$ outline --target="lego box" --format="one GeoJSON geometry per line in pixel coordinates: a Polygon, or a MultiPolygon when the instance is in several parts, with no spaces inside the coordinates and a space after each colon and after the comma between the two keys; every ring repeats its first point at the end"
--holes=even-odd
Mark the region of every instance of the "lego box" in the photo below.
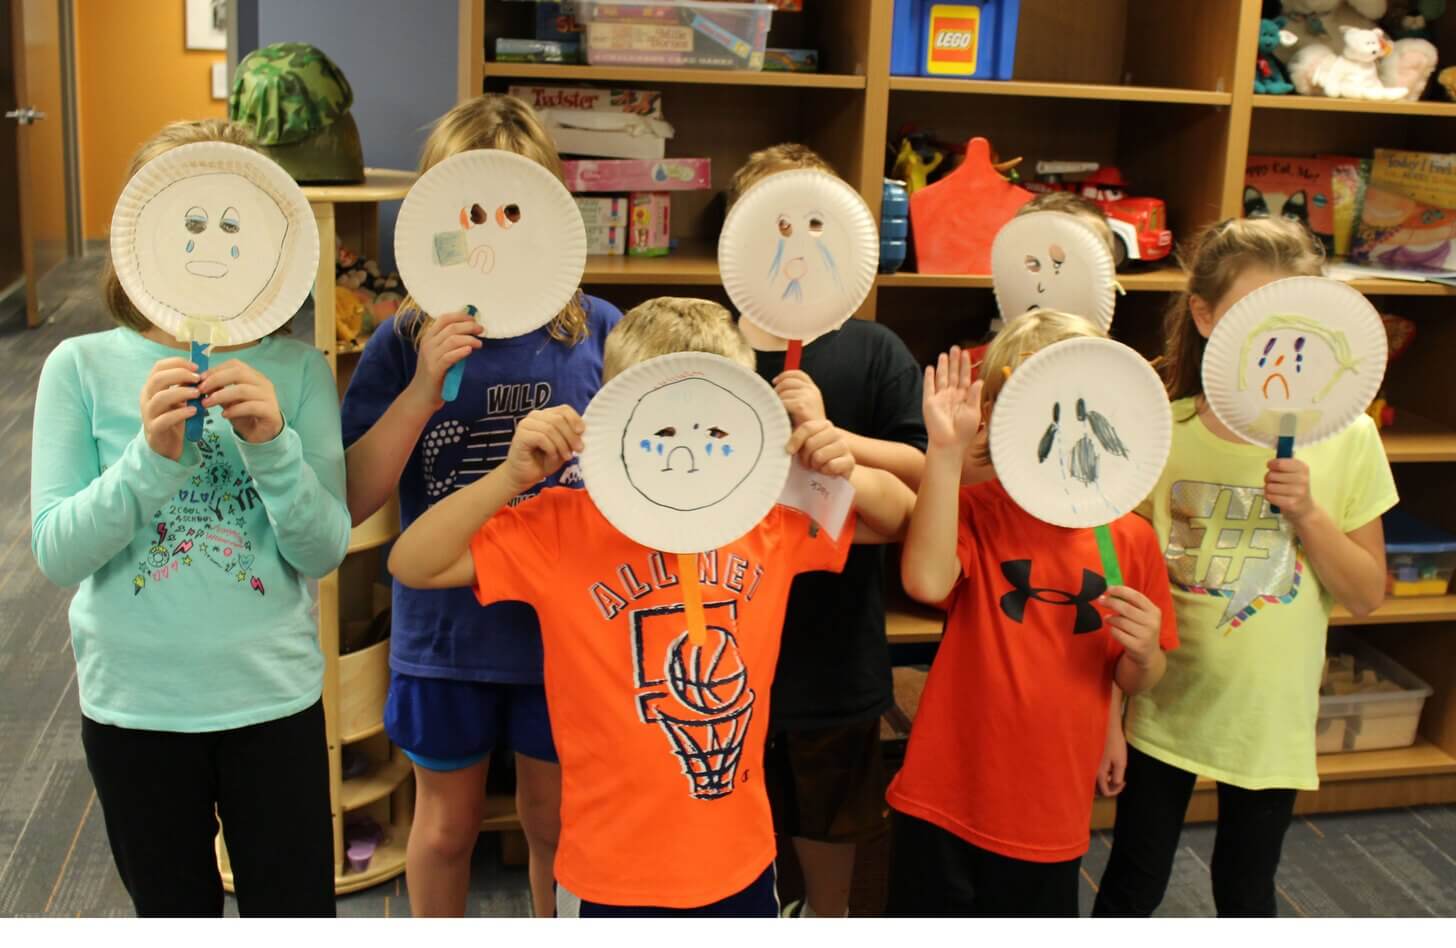
{"type": "Polygon", "coordinates": [[[636,192],[630,195],[631,224],[628,245],[628,256],[666,256],[670,250],[670,195],[658,192],[636,192]]]}
{"type": "Polygon", "coordinates": [[[573,192],[706,190],[711,186],[711,160],[706,158],[665,158],[660,160],[568,160],[563,162],[566,187],[573,192]]]}

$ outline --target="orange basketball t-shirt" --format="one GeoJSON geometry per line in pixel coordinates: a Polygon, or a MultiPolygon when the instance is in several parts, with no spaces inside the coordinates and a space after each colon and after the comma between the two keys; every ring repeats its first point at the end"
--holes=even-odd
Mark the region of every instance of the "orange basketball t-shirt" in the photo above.
{"type": "MultiPolygon", "coordinates": [[[[1111,635],[1095,600],[1106,588],[1093,530],[1060,528],[1035,519],[1012,500],[998,480],[961,488],[958,551],[963,573],[948,601],[946,627],[912,727],[905,764],[886,794],[895,809],[939,826],[976,846],[1008,857],[1035,862],[1069,861],[1086,853],[1097,768],[1104,746],[1115,663],[1124,651],[1111,635]]],[[[1176,625],[1166,569],[1151,525],[1131,513],[1110,525],[1126,584],[1147,596],[1162,611],[1161,645],[1166,651],[1177,646],[1176,625]]]]}
{"type": "Polygon", "coordinates": [[[747,535],[697,559],[709,637],[701,648],[688,641],[676,556],[644,548],[613,528],[583,491],[552,487],[518,506],[500,510],[471,542],[480,604],[524,600],[538,612],[544,647],[544,680],[555,742],[562,768],[562,827],[555,866],[557,881],[584,900],[607,904],[694,907],[712,903],[748,887],[775,858],[775,840],[761,768],[771,692],[789,586],[797,573],[842,569],[853,538],[853,517],[834,539],[799,511],[778,505],[747,535]]]}

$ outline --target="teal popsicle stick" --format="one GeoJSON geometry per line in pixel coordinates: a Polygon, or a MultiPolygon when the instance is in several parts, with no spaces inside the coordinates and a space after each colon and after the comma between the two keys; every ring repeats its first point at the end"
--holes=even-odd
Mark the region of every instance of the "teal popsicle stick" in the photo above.
{"type": "MultiPolygon", "coordinates": [[[[203,406],[200,397],[189,402],[195,409],[195,413],[185,421],[185,437],[190,441],[199,441],[203,435],[206,410],[203,406]]],[[[191,355],[191,360],[197,367],[199,374],[209,367],[209,360],[206,350],[206,344],[194,340],[190,343],[191,355]]]]}

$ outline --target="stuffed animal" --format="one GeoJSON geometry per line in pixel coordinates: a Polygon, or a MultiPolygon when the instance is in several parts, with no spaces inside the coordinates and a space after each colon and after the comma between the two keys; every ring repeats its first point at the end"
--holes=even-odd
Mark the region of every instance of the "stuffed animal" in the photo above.
{"type": "MultiPolygon", "coordinates": [[[[1330,59],[1341,56],[1347,43],[1342,30],[1346,27],[1362,30],[1376,29],[1378,21],[1387,15],[1391,6],[1389,0],[1282,0],[1282,10],[1288,21],[1287,28],[1298,37],[1295,46],[1279,48],[1275,54],[1288,65],[1290,79],[1298,93],[1308,95],[1328,94],[1314,88],[1313,73],[1330,59]],[[1314,46],[1322,46],[1329,55],[1304,52],[1314,46]]],[[[1381,84],[1387,87],[1405,89],[1404,99],[1416,100],[1420,98],[1438,62],[1437,48],[1426,39],[1407,37],[1395,41],[1389,54],[1377,61],[1376,68],[1381,84]]]]}
{"type": "Polygon", "coordinates": [[[1387,13],[1380,22],[1383,29],[1395,40],[1411,38],[1433,39],[1431,23],[1445,14],[1446,0],[1394,0],[1388,4],[1387,13]]]}
{"type": "Polygon", "coordinates": [[[1450,100],[1456,101],[1456,67],[1448,67],[1441,70],[1438,76],[1438,82],[1450,100]]]}
{"type": "Polygon", "coordinates": [[[1284,28],[1287,22],[1285,16],[1274,19],[1262,19],[1260,25],[1259,50],[1257,58],[1254,92],[1264,94],[1286,94],[1294,90],[1294,86],[1288,81],[1283,65],[1273,54],[1282,46],[1292,46],[1299,40],[1295,35],[1284,28]]]}
{"type": "Polygon", "coordinates": [[[1383,85],[1376,64],[1390,49],[1390,42],[1381,31],[1341,27],[1345,45],[1341,56],[1334,56],[1321,45],[1310,45],[1291,60],[1290,71],[1293,76],[1304,78],[1309,91],[1300,90],[1306,94],[1379,101],[1392,101],[1405,98],[1408,90],[1403,87],[1387,87],[1383,85]]]}

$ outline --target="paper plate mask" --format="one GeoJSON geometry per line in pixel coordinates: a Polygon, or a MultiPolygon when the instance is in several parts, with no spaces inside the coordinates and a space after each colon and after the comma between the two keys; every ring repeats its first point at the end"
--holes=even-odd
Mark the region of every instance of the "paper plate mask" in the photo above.
{"type": "Polygon", "coordinates": [[[839,327],[859,308],[873,284],[878,264],[878,237],[874,219],[858,193],[837,177],[814,170],[796,170],[775,174],[754,185],[729,211],[718,242],[718,261],[724,288],[743,317],[769,332],[788,340],[807,340],[839,327]]]}
{"type": "Polygon", "coordinates": [[[437,164],[416,181],[403,202],[396,225],[395,252],[401,278],[412,296],[428,314],[446,314],[474,304],[487,338],[507,338],[527,334],[549,323],[576,294],[585,268],[586,240],[583,221],[571,194],[547,169],[526,158],[500,150],[476,150],[455,155],[437,164]]]}
{"type": "Polygon", "coordinates": [[[1102,526],[1133,510],[1150,493],[1162,472],[1171,445],[1171,413],[1163,384],[1144,357],[1121,343],[1099,338],[1076,338],[1044,348],[1014,370],[997,399],[991,419],[990,448],[998,477],[1017,504],[1039,519],[1059,526],[1077,528],[1102,526]]]}
{"type": "Polygon", "coordinates": [[[1260,446],[1277,447],[1283,423],[1295,446],[1307,446],[1338,433],[1364,412],[1379,389],[1387,363],[1387,337],[1377,312],[1361,293],[1340,281],[1319,277],[1294,277],[1273,282],[1245,296],[1220,319],[1209,338],[1202,364],[1203,387],[1210,406],[1221,421],[1241,437],[1260,446]]]}
{"type": "Polygon", "coordinates": [[[300,188],[279,165],[249,148],[221,142],[204,142],[175,147],[143,166],[128,182],[115,206],[110,233],[111,258],[119,280],[129,299],[149,321],[178,339],[217,345],[239,345],[264,337],[292,318],[311,291],[317,274],[319,240],[312,212],[300,188]]]}
{"type": "Polygon", "coordinates": [[[1002,319],[1008,322],[1031,309],[1044,308],[1082,316],[1106,330],[1111,326],[1115,301],[1116,277],[1112,254],[1089,226],[1068,213],[1044,211],[1013,218],[996,234],[991,253],[993,287],[1002,319]]]}
{"type": "Polygon", "coordinates": [[[785,449],[790,433],[788,417],[774,391],[753,372],[725,358],[701,353],[679,353],[648,360],[611,379],[594,397],[586,410],[582,474],[594,503],[613,526],[643,546],[670,553],[696,553],[715,549],[746,534],[769,512],[783,490],[791,460],[785,449]]]}

